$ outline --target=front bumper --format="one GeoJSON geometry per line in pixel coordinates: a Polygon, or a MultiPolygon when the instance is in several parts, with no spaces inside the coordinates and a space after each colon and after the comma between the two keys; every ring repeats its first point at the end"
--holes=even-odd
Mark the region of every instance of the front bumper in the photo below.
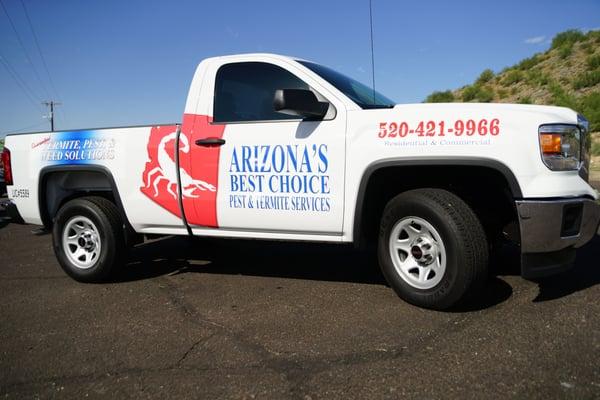
{"type": "Polygon", "coordinates": [[[554,274],[567,269],[573,265],[575,258],[575,249],[582,246],[591,240],[596,233],[600,234],[600,203],[587,198],[576,198],[572,199],[536,200],[516,200],[516,205],[519,221],[522,260],[521,273],[524,278],[536,278],[554,274]]]}

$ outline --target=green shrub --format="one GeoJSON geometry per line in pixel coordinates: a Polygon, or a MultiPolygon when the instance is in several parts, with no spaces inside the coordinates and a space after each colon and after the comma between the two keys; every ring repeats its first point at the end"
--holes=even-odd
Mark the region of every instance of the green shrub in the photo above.
{"type": "Polygon", "coordinates": [[[600,92],[593,92],[588,95],[581,98],[577,110],[587,118],[590,123],[590,132],[600,132],[600,92]]]}
{"type": "Polygon", "coordinates": [[[476,81],[477,84],[483,84],[488,82],[493,79],[495,75],[493,71],[490,69],[485,69],[480,75],[476,81]]]}
{"type": "Polygon", "coordinates": [[[478,101],[486,103],[490,102],[494,100],[494,92],[492,88],[488,87],[481,87],[478,92],[476,97],[478,101]]]}
{"type": "Polygon", "coordinates": [[[550,79],[548,75],[542,74],[537,78],[536,82],[539,86],[543,87],[547,85],[550,81],[550,79]]]}
{"type": "Polygon", "coordinates": [[[587,36],[591,39],[595,41],[596,43],[600,43],[600,30],[594,30],[596,31],[591,31],[587,33],[587,36]]]}
{"type": "Polygon", "coordinates": [[[593,86],[600,83],[600,69],[594,70],[596,71],[582,73],[577,76],[573,83],[573,87],[577,90],[582,88],[589,87],[593,86]]]}
{"type": "Polygon", "coordinates": [[[439,103],[452,102],[455,100],[454,95],[451,90],[448,90],[444,91],[435,91],[426,98],[425,101],[427,103],[439,103]]]}
{"type": "Polygon", "coordinates": [[[558,49],[558,52],[560,59],[565,59],[569,57],[572,54],[573,46],[572,44],[565,44],[558,49]]]}
{"type": "Polygon", "coordinates": [[[558,83],[554,82],[549,85],[549,90],[552,96],[551,100],[554,105],[566,107],[574,109],[578,109],[578,103],[576,99],[572,94],[566,93],[564,89],[558,83]]]}
{"type": "Polygon", "coordinates": [[[551,49],[555,49],[560,48],[564,46],[572,47],[573,44],[586,38],[584,34],[580,30],[576,29],[572,29],[560,33],[555,36],[552,41],[551,49]]]}
{"type": "Polygon", "coordinates": [[[581,49],[587,54],[593,54],[595,49],[593,45],[589,40],[588,42],[581,43],[581,49]]]}
{"type": "Polygon", "coordinates": [[[494,98],[494,93],[493,89],[487,86],[483,87],[479,85],[475,84],[476,85],[467,86],[463,88],[462,97],[462,101],[467,102],[474,100],[480,102],[491,102],[494,98]]]}
{"type": "Polygon", "coordinates": [[[598,141],[593,141],[592,144],[591,152],[593,156],[600,156],[600,142],[598,141]]]}
{"type": "Polygon", "coordinates": [[[479,92],[479,87],[475,85],[471,85],[473,86],[467,86],[463,89],[462,96],[462,101],[467,102],[474,100],[477,96],[479,92]]]}
{"type": "Polygon", "coordinates": [[[536,65],[541,61],[540,55],[539,54],[535,54],[535,55],[529,58],[527,58],[521,61],[517,66],[517,68],[524,71],[530,69],[536,65]]]}
{"type": "Polygon", "coordinates": [[[526,80],[529,84],[534,85],[543,86],[547,85],[549,81],[549,77],[545,74],[544,75],[543,71],[537,68],[534,68],[526,72],[526,80]]]}
{"type": "Polygon", "coordinates": [[[511,85],[519,82],[523,80],[524,76],[522,72],[518,70],[509,70],[506,74],[504,79],[502,83],[503,83],[504,86],[511,85]]]}
{"type": "Polygon", "coordinates": [[[588,67],[589,70],[593,70],[599,68],[600,66],[600,54],[598,55],[589,56],[586,60],[586,63],[588,67]]]}
{"type": "Polygon", "coordinates": [[[527,96],[520,98],[518,101],[519,104],[531,104],[533,103],[531,97],[527,96]]]}
{"type": "Polygon", "coordinates": [[[497,93],[500,100],[501,99],[505,99],[507,96],[508,95],[507,90],[503,89],[498,89],[497,93]]]}

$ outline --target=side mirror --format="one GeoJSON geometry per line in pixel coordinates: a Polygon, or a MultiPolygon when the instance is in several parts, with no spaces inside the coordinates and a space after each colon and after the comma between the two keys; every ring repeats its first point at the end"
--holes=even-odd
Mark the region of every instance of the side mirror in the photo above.
{"type": "Polygon", "coordinates": [[[275,93],[273,103],[275,111],[290,115],[298,116],[310,120],[322,120],[328,111],[329,103],[325,102],[320,102],[312,91],[305,89],[278,89],[275,93]]]}

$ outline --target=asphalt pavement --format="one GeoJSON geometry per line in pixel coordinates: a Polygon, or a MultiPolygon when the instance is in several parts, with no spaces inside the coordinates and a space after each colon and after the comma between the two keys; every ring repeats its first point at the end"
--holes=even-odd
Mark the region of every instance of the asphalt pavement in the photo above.
{"type": "Polygon", "coordinates": [[[79,284],[66,276],[55,261],[49,235],[31,235],[32,226],[13,225],[0,220],[0,396],[4,398],[221,398],[258,399],[447,398],[451,399],[512,398],[600,398],[600,238],[581,249],[574,271],[537,283],[521,280],[514,256],[498,263],[500,275],[491,279],[484,298],[449,312],[426,311],[404,303],[386,286],[373,259],[346,246],[278,243],[260,241],[163,239],[138,246],[114,282],[106,284],[79,284]]]}

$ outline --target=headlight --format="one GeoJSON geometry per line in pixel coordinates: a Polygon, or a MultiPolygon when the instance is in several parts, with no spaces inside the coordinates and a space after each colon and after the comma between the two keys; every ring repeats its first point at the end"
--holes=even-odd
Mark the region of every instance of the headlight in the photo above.
{"type": "Polygon", "coordinates": [[[581,143],[582,143],[581,166],[579,171],[579,175],[587,182],[589,182],[589,169],[591,158],[591,146],[592,142],[591,138],[589,134],[589,123],[587,119],[583,116],[579,114],[578,117],[578,125],[582,134],[581,143]]]}
{"type": "Polygon", "coordinates": [[[578,170],[581,165],[581,131],[577,126],[560,124],[540,125],[539,132],[539,139],[543,162],[549,169],[557,171],[578,170]]]}

